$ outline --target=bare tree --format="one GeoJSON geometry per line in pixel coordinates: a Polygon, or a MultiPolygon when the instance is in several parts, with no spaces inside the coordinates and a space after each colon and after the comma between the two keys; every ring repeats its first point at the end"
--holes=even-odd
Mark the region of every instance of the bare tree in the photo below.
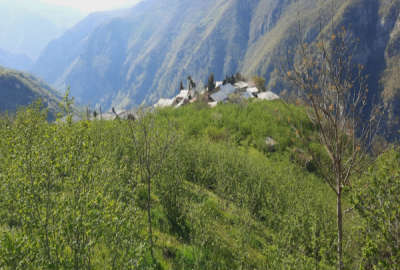
{"type": "Polygon", "coordinates": [[[147,187],[147,207],[149,242],[152,259],[154,260],[153,245],[153,236],[151,210],[151,202],[152,182],[158,177],[162,170],[166,160],[170,152],[171,147],[174,143],[176,138],[174,129],[171,129],[171,123],[158,118],[156,112],[150,112],[146,113],[140,110],[137,117],[137,121],[129,121],[132,139],[136,151],[139,176],[142,182],[143,180],[147,187]]]}
{"type": "Polygon", "coordinates": [[[313,122],[317,129],[320,143],[323,147],[323,157],[314,154],[314,159],[318,164],[324,180],[337,197],[337,247],[338,269],[343,270],[343,210],[342,205],[343,189],[351,184],[351,179],[354,174],[362,173],[370,157],[369,153],[381,119],[380,115],[381,107],[368,103],[368,91],[367,78],[364,74],[364,66],[355,63],[353,58],[356,45],[353,38],[343,27],[340,31],[333,31],[329,38],[320,38],[315,44],[308,44],[299,38],[299,45],[294,54],[294,58],[286,58],[283,73],[285,77],[299,92],[307,106],[309,119],[313,122]]]}

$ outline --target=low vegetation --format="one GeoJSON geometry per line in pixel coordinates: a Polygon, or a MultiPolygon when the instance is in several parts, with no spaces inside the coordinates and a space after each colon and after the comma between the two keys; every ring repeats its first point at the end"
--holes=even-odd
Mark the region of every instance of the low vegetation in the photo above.
{"type": "MultiPolygon", "coordinates": [[[[319,168],[314,165],[309,151],[320,151],[315,129],[302,108],[279,101],[251,101],[237,104],[224,104],[211,109],[200,102],[177,109],[167,109],[145,114],[137,120],[93,121],[72,122],[70,116],[54,123],[48,123],[46,114],[36,105],[20,110],[13,120],[5,116],[0,118],[0,253],[0,269],[296,269],[336,269],[336,249],[335,196],[321,178],[319,168]],[[267,137],[278,143],[272,147],[266,144],[267,137]]],[[[399,158],[398,151],[392,150],[381,157],[368,174],[344,190],[343,205],[345,209],[344,262],[349,269],[395,269],[400,257],[398,242],[399,201],[395,198],[400,185],[398,164],[399,158]],[[388,193],[391,199],[388,203],[383,200],[388,193]]]]}

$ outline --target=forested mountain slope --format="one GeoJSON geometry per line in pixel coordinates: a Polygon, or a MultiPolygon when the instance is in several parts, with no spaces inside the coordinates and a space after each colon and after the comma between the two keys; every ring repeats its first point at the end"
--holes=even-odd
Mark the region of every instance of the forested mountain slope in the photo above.
{"type": "Polygon", "coordinates": [[[55,91],[42,81],[29,74],[0,67],[0,112],[9,111],[7,112],[14,113],[20,107],[29,105],[39,99],[41,99],[44,105],[49,108],[51,113],[55,112],[59,103],[61,100],[60,94],[55,91]]]}
{"type": "Polygon", "coordinates": [[[179,0],[148,0],[111,19],[109,14],[100,14],[90,17],[59,39],[50,44],[36,63],[33,72],[56,86],[70,85],[73,93],[80,102],[93,104],[100,103],[106,107],[115,106],[123,107],[154,102],[160,97],[172,96],[178,89],[179,81],[190,75],[198,82],[204,82],[209,73],[213,72],[217,78],[239,71],[245,74],[258,74],[266,77],[269,87],[278,92],[283,89],[278,77],[273,71],[279,65],[281,51],[285,52],[295,45],[299,19],[301,23],[301,35],[309,42],[315,41],[318,36],[325,35],[331,28],[328,23],[333,22],[334,29],[345,27],[355,41],[359,40],[355,59],[366,66],[366,70],[370,75],[370,90],[379,97],[383,97],[392,109],[388,116],[393,121],[396,114],[399,91],[395,80],[398,69],[400,31],[399,0],[354,0],[350,1],[336,0],[334,6],[331,1],[302,0],[297,1],[267,0],[205,0],[201,1],[179,0]]]}

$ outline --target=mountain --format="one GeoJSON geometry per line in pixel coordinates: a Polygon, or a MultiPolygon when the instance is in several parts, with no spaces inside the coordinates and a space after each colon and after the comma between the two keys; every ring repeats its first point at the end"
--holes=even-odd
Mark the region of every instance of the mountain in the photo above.
{"type": "Polygon", "coordinates": [[[60,7],[32,0],[16,0],[10,1],[0,1],[0,15],[2,19],[0,22],[0,48],[15,54],[25,54],[29,57],[35,60],[39,55],[43,48],[44,49],[48,42],[62,34],[68,28],[80,20],[82,16],[79,12],[72,9],[60,7]]]}
{"type": "Polygon", "coordinates": [[[27,106],[39,99],[41,99],[43,103],[50,111],[50,118],[54,117],[58,105],[62,99],[59,93],[54,90],[42,81],[29,74],[0,67],[0,112],[4,112],[7,111],[11,113],[15,112],[20,106],[27,106]]]}
{"type": "MultiPolygon", "coordinates": [[[[106,12],[100,12],[91,14],[72,28],[64,33],[61,37],[49,43],[45,50],[34,66],[31,71],[42,78],[51,83],[59,89],[64,90],[67,85],[72,82],[67,78],[79,62],[80,55],[86,50],[85,48],[90,35],[101,25],[105,24],[116,17],[122,16],[126,13],[123,9],[118,11],[106,12]]],[[[80,83],[80,80],[74,80],[74,94],[79,93],[77,90],[76,83],[80,83]]],[[[79,97],[78,101],[83,101],[79,97]]],[[[85,83],[82,79],[81,83],[85,83]]]]}
{"type": "Polygon", "coordinates": [[[4,50],[0,49],[0,66],[2,66],[14,69],[26,71],[30,69],[33,64],[33,62],[31,58],[24,54],[17,54],[8,52],[4,50]]]}
{"type": "Polygon", "coordinates": [[[280,65],[280,54],[283,49],[287,51],[295,44],[299,20],[302,26],[301,33],[308,42],[313,42],[328,31],[330,22],[337,30],[344,26],[354,40],[360,40],[355,52],[355,59],[366,66],[366,70],[370,75],[370,87],[377,96],[383,98],[391,109],[387,116],[394,121],[399,112],[399,85],[395,80],[399,72],[398,63],[400,56],[400,1],[373,0],[333,1],[301,0],[205,0],[201,1],[181,0],[147,0],[126,11],[111,18],[109,13],[89,17],[58,39],[50,43],[36,63],[32,71],[39,76],[57,86],[70,85],[74,94],[80,102],[94,104],[99,103],[106,107],[115,106],[125,107],[154,102],[159,98],[171,96],[176,93],[180,81],[190,75],[198,82],[204,81],[209,73],[213,72],[217,78],[239,71],[250,76],[256,74],[266,77],[268,87],[278,92],[284,90],[274,69],[280,65]]]}

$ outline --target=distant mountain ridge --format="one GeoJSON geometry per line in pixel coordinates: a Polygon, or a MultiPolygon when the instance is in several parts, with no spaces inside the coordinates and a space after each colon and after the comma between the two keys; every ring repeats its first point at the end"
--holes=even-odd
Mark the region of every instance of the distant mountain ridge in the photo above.
{"type": "Polygon", "coordinates": [[[25,54],[30,58],[36,60],[48,42],[62,34],[68,28],[80,20],[83,16],[78,11],[68,8],[45,3],[41,1],[33,0],[4,0],[0,2],[0,48],[14,54],[25,54]]]}
{"type": "Polygon", "coordinates": [[[128,107],[146,103],[154,103],[161,97],[172,97],[178,90],[179,82],[190,75],[199,83],[203,82],[212,71],[217,79],[240,71],[246,75],[258,74],[267,78],[268,89],[278,92],[285,89],[274,70],[280,62],[280,52],[284,49],[290,49],[295,43],[297,27],[299,19],[303,26],[302,33],[307,41],[312,42],[327,31],[332,12],[334,27],[339,28],[343,26],[350,32],[352,37],[361,42],[356,52],[356,60],[365,65],[370,76],[371,88],[375,94],[385,100],[391,109],[387,117],[394,121],[400,110],[396,105],[400,97],[399,85],[394,82],[400,73],[396,68],[400,58],[400,0],[387,1],[383,0],[337,0],[334,7],[331,1],[303,0],[204,0],[200,1],[184,0],[147,0],[120,14],[104,13],[89,17],[58,39],[50,43],[36,63],[32,71],[52,84],[58,86],[70,85],[74,96],[82,103],[101,104],[105,107],[128,107]]]}
{"type": "MultiPolygon", "coordinates": [[[[206,0],[202,1],[174,0],[163,1],[149,0],[135,6],[122,16],[117,16],[108,21],[100,23],[93,31],[81,36],[80,40],[75,42],[74,50],[78,48],[69,61],[63,64],[60,70],[56,72],[47,66],[62,60],[66,56],[60,53],[64,44],[74,39],[68,36],[78,36],[84,32],[77,28],[72,29],[69,33],[51,43],[41,56],[32,70],[38,75],[56,86],[65,84],[71,86],[72,92],[81,102],[101,103],[106,106],[117,105],[127,106],[140,104],[144,101],[152,102],[163,96],[173,96],[178,81],[193,73],[197,81],[202,80],[213,70],[217,77],[238,71],[240,58],[244,56],[247,46],[247,38],[248,12],[244,12],[242,17],[239,11],[244,6],[242,1],[206,0]],[[235,26],[226,35],[218,34],[231,25],[235,26]],[[204,36],[203,41],[199,36],[204,36]]],[[[80,24],[95,24],[96,18],[88,18],[80,24]]],[[[254,6],[258,1],[245,1],[254,6]]],[[[61,66],[56,64],[54,68],[57,69],[61,66]]]]}
{"type": "Polygon", "coordinates": [[[24,54],[17,54],[13,53],[0,49],[0,66],[3,66],[8,68],[20,70],[25,71],[29,70],[32,66],[33,64],[33,60],[26,55],[24,54]]]}
{"type": "Polygon", "coordinates": [[[59,104],[62,100],[61,95],[42,81],[29,74],[0,67],[0,113],[8,111],[10,113],[15,113],[20,106],[27,106],[41,98],[43,105],[49,109],[50,113],[50,118],[54,118],[59,104]]]}
{"type": "MultiPolygon", "coordinates": [[[[71,80],[67,80],[67,78],[74,69],[79,62],[80,57],[83,56],[82,52],[87,50],[86,47],[90,36],[99,26],[108,22],[114,18],[125,14],[125,10],[117,10],[119,11],[103,12],[99,12],[91,14],[72,28],[67,31],[59,38],[49,43],[46,49],[42,54],[32,69],[32,73],[36,74],[60,89],[64,90],[70,84],[75,86],[75,83],[71,84],[71,80]]],[[[74,80],[74,82],[79,82],[78,80],[74,80]]],[[[76,86],[74,90],[78,90],[76,86]]]]}

